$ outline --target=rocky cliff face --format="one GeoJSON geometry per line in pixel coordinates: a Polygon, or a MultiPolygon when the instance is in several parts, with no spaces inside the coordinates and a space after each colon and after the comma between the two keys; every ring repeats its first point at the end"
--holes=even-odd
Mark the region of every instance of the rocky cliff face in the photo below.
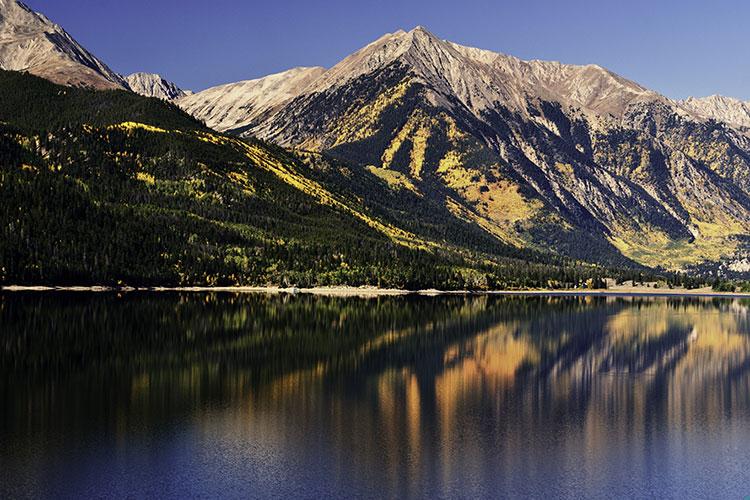
{"type": "Polygon", "coordinates": [[[130,90],[146,97],[154,97],[166,100],[174,100],[189,95],[188,93],[180,88],[175,84],[165,79],[158,74],[138,72],[132,74],[125,78],[125,80],[130,90]]]}
{"type": "Polygon", "coordinates": [[[8,70],[25,71],[64,85],[83,86],[101,89],[126,88],[124,80],[78,43],[63,29],[42,15],[31,10],[24,4],[15,0],[0,0],[0,68],[8,70]]]}
{"type": "Polygon", "coordinates": [[[214,87],[181,99],[177,104],[187,111],[205,122],[211,127],[220,131],[243,129],[255,126],[263,122],[282,107],[303,92],[308,86],[325,72],[324,68],[312,67],[310,68],[296,68],[259,79],[245,81],[214,87]]]}
{"type": "MultiPolygon", "coordinates": [[[[318,69],[300,86],[283,74],[253,82],[253,88],[267,87],[263,100],[246,109],[229,103],[243,101],[225,90],[211,89],[211,99],[223,101],[221,109],[180,104],[216,128],[261,137],[291,148],[321,152],[402,187],[407,184],[424,196],[439,200],[447,210],[482,227],[496,239],[523,247],[548,249],[588,259],[608,259],[618,254],[646,265],[680,269],[706,262],[729,261],[745,254],[746,238],[750,228],[750,139],[743,128],[741,111],[690,101],[676,102],[598,66],[576,66],[544,61],[529,61],[440,40],[423,28],[385,35],[326,71],[318,69]],[[272,88],[286,89],[277,95],[272,88]]],[[[208,98],[199,93],[189,99],[192,104],[208,98]]]]}
{"type": "Polygon", "coordinates": [[[697,115],[741,127],[750,127],[750,102],[744,102],[738,99],[717,95],[707,96],[709,97],[697,98],[692,97],[678,102],[682,107],[697,115]]]}

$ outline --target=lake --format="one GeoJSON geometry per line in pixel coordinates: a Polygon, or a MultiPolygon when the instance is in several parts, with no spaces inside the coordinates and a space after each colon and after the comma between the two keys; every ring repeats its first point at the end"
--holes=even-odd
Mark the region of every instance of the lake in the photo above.
{"type": "Polygon", "coordinates": [[[561,497],[746,498],[750,492],[750,302],[741,299],[481,296],[345,298],[227,293],[18,293],[0,294],[0,498],[43,497],[411,498],[561,497]]]}

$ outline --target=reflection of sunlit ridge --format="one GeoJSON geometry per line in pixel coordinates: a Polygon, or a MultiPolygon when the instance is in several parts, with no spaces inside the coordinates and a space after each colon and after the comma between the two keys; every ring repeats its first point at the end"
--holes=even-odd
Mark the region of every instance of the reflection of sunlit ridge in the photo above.
{"type": "MultiPolygon", "coordinates": [[[[685,422],[686,416],[700,415],[709,422],[715,422],[728,410],[727,401],[733,401],[732,405],[747,405],[747,379],[735,383],[731,382],[750,370],[750,337],[747,333],[747,310],[743,308],[717,307],[704,303],[681,304],[677,306],[664,301],[654,301],[638,305],[645,321],[626,310],[614,315],[605,327],[606,335],[591,344],[586,352],[566,370],[550,373],[551,390],[564,405],[572,393],[581,393],[598,405],[589,409],[587,421],[590,425],[589,433],[607,433],[601,428],[623,425],[622,434],[627,434],[628,425],[644,425],[650,414],[660,410],[650,407],[655,396],[665,390],[665,396],[657,399],[667,402],[669,410],[664,410],[671,422],[685,422]],[[604,371],[611,372],[611,377],[593,376],[604,371]],[[617,374],[643,374],[649,376],[623,377],[617,374]]],[[[597,441],[592,434],[592,444],[597,441]]]]}
{"type": "Polygon", "coordinates": [[[605,343],[599,347],[600,368],[615,369],[622,371],[661,373],[674,370],[685,370],[706,354],[701,351],[709,347],[725,357],[747,345],[747,337],[735,335],[739,330],[738,319],[744,315],[743,309],[733,309],[734,313],[702,303],[684,304],[676,308],[663,301],[653,301],[641,305],[638,309],[627,309],[613,316],[606,326],[607,335],[605,343]]]}
{"type": "Polygon", "coordinates": [[[521,367],[527,365],[535,365],[539,363],[540,355],[538,350],[527,337],[518,335],[519,323],[515,321],[500,323],[468,340],[454,344],[446,349],[444,357],[446,368],[445,374],[455,370],[471,376],[472,381],[481,378],[483,382],[501,381],[505,383],[512,380],[521,367]]]}
{"type": "MultiPolygon", "coordinates": [[[[18,476],[50,481],[51,457],[67,457],[83,443],[96,441],[95,459],[105,456],[100,443],[117,443],[111,454],[119,460],[143,447],[143,467],[149,475],[162,462],[184,471],[180,456],[202,465],[215,463],[217,477],[238,475],[260,495],[272,485],[334,477],[337,484],[367,484],[376,496],[408,498],[430,490],[430,497],[487,497],[513,491],[510,481],[552,483],[550,463],[576,472],[559,483],[593,497],[610,483],[607,473],[630,464],[635,478],[665,477],[659,466],[679,459],[694,436],[718,443],[713,459],[740,460],[742,443],[750,442],[750,312],[743,301],[571,298],[386,298],[370,301],[297,297],[160,295],[144,300],[129,296],[123,300],[97,295],[83,305],[45,295],[40,307],[7,308],[1,337],[6,343],[2,366],[36,367],[37,383],[25,374],[8,378],[0,390],[8,417],[1,424],[25,439],[4,444],[5,450],[40,450],[18,476]],[[189,441],[170,441],[180,427],[187,429],[189,441]],[[643,320],[625,313],[641,311],[643,320]],[[646,455],[646,449],[667,454],[646,455]]],[[[309,487],[296,493],[309,496],[319,491],[309,487]]],[[[342,496],[354,490],[339,488],[342,496]]]]}
{"type": "Polygon", "coordinates": [[[740,332],[736,322],[728,321],[732,316],[725,314],[720,317],[716,315],[699,316],[695,318],[694,327],[690,337],[689,348],[687,353],[675,370],[678,375],[689,374],[693,377],[697,375],[708,376],[726,375],[726,369],[736,369],[745,363],[750,362],[750,336],[740,332]]]}
{"type": "Polygon", "coordinates": [[[402,470],[408,471],[408,476],[416,480],[421,472],[418,467],[421,461],[425,438],[423,426],[422,399],[416,374],[407,368],[397,369],[391,368],[380,374],[374,382],[377,399],[377,421],[370,424],[382,426],[372,437],[377,441],[386,443],[385,449],[389,450],[395,456],[402,452],[407,459],[402,461],[388,460],[385,473],[387,477],[396,478],[402,470]]]}
{"type": "Polygon", "coordinates": [[[727,354],[740,351],[748,347],[748,336],[740,334],[735,331],[728,330],[712,331],[703,331],[700,326],[696,325],[691,336],[691,352],[699,350],[709,351],[715,353],[727,354]]]}
{"type": "Polygon", "coordinates": [[[323,362],[319,362],[315,367],[291,372],[283,375],[274,381],[270,386],[270,393],[275,398],[281,398],[288,394],[292,393],[306,386],[311,381],[320,379],[327,372],[327,364],[323,362]]]}
{"type": "Polygon", "coordinates": [[[747,333],[747,308],[734,303],[730,307],[703,312],[691,311],[690,318],[694,325],[686,355],[678,362],[668,382],[668,406],[671,423],[687,429],[696,426],[712,425],[739,409],[746,409],[750,387],[746,376],[750,367],[750,337],[747,333]]]}
{"type": "MultiPolygon", "coordinates": [[[[415,317],[401,328],[391,327],[386,323],[367,325],[374,332],[373,336],[361,335],[359,339],[352,337],[350,328],[346,328],[347,321],[353,321],[342,314],[329,329],[342,332],[333,337],[337,342],[333,345],[337,348],[321,358],[312,366],[289,367],[292,369],[264,373],[253,386],[251,393],[279,399],[312,383],[319,384],[325,380],[333,380],[340,371],[362,369],[363,373],[372,370],[373,375],[380,376],[390,372],[391,368],[414,363],[410,354],[415,348],[425,350],[418,358],[423,361],[429,357],[433,351],[440,352],[449,338],[462,338],[473,335],[481,327],[494,321],[491,308],[487,305],[488,297],[477,297],[470,300],[452,301],[449,308],[435,308],[436,314],[426,317],[415,317]]],[[[268,342],[269,336],[265,331],[247,333],[239,342],[232,340],[222,345],[222,349],[235,348],[242,352],[251,347],[271,351],[262,342],[268,342]]],[[[305,355],[307,351],[302,350],[298,354],[305,355]]],[[[304,348],[310,343],[302,342],[304,348]]]]}
{"type": "Polygon", "coordinates": [[[363,357],[378,350],[395,344],[417,334],[428,334],[434,332],[436,327],[435,323],[429,323],[422,326],[418,329],[413,327],[404,328],[399,330],[389,330],[378,336],[366,342],[358,351],[358,357],[363,357]]]}
{"type": "Polygon", "coordinates": [[[566,459],[587,470],[596,470],[614,447],[635,458],[657,428],[683,429],[695,425],[710,429],[719,427],[725,412],[750,409],[748,379],[734,380],[727,374],[748,359],[746,309],[724,306],[656,301],[637,304],[590,303],[585,309],[555,311],[536,306],[498,318],[491,327],[459,319],[454,334],[444,334],[452,320],[419,321],[407,326],[378,329],[369,339],[309,369],[296,369],[260,387],[247,383],[243,414],[237,414],[226,434],[226,442],[235,447],[239,435],[247,445],[279,443],[304,451],[325,446],[337,453],[331,471],[376,471],[386,496],[406,496],[424,480],[448,484],[458,471],[486,472],[498,474],[530,453],[564,444],[571,450],[566,459]],[[311,421],[325,430],[317,437],[305,440],[311,421]],[[643,322],[622,313],[637,307],[647,316],[643,322]],[[621,365],[602,373],[617,351],[621,365]],[[341,360],[347,361],[342,380],[337,377],[341,360]],[[492,452],[505,461],[492,460],[492,452]]]}
{"type": "Polygon", "coordinates": [[[621,373],[644,373],[655,374],[667,371],[684,355],[688,348],[688,339],[690,332],[689,324],[682,321],[676,321],[660,308],[647,307],[634,310],[624,311],[614,316],[606,325],[607,334],[596,356],[600,370],[613,371],[621,373]]]}
{"type": "Polygon", "coordinates": [[[622,311],[616,314],[607,322],[606,330],[612,343],[631,343],[634,339],[643,340],[659,338],[669,331],[670,324],[668,315],[665,314],[661,307],[648,306],[635,309],[629,308],[622,311]]]}
{"type": "Polygon", "coordinates": [[[467,341],[455,344],[448,348],[445,353],[444,360],[449,370],[459,370],[465,373],[470,372],[485,379],[512,380],[521,366],[538,364],[540,357],[538,350],[530,343],[528,338],[516,335],[519,330],[518,322],[506,322],[497,325],[467,341]]]}
{"type": "MultiPolygon", "coordinates": [[[[491,328],[468,339],[450,344],[445,350],[444,358],[447,370],[456,369],[455,363],[465,364],[468,369],[489,379],[511,380],[520,366],[534,364],[539,361],[539,353],[528,341],[514,335],[518,330],[518,322],[505,322],[497,324],[491,328]],[[451,358],[461,356],[460,361],[451,358]]],[[[433,338],[435,334],[444,330],[451,322],[428,322],[417,326],[389,330],[367,341],[353,353],[345,354],[343,358],[352,361],[363,358],[379,350],[400,345],[406,340],[418,336],[433,338]]],[[[330,372],[330,363],[320,361],[315,367],[297,370],[284,374],[271,382],[267,390],[276,396],[281,396],[287,392],[292,391],[311,379],[320,380],[330,372]]],[[[456,312],[458,317],[471,316],[481,310],[485,304],[472,303],[468,310],[465,306],[456,312]]],[[[392,376],[392,370],[388,369],[378,375],[382,377],[392,376]]],[[[410,373],[404,369],[398,372],[410,373]]]]}
{"type": "MultiPolygon", "coordinates": [[[[516,375],[522,367],[539,364],[540,353],[529,341],[527,337],[517,335],[519,328],[519,322],[506,322],[498,324],[470,339],[453,345],[446,349],[444,360],[445,369],[435,379],[435,389],[438,407],[444,418],[443,424],[448,425],[452,420],[451,416],[462,399],[475,397],[482,393],[496,394],[502,389],[512,386],[516,375]]],[[[443,432],[449,432],[446,427],[443,432]]]]}
{"type": "MultiPolygon", "coordinates": [[[[462,406],[474,402],[479,394],[484,393],[494,398],[502,387],[510,387],[520,368],[538,363],[540,354],[525,335],[518,335],[521,323],[517,321],[500,322],[466,339],[454,341],[446,346],[441,347],[443,363],[435,378],[423,378],[424,386],[418,378],[425,375],[422,370],[407,366],[398,368],[392,367],[371,374],[366,384],[358,389],[362,401],[370,401],[375,405],[377,420],[356,420],[359,448],[375,446],[368,436],[395,457],[406,456],[404,461],[388,460],[388,470],[380,471],[386,478],[398,478],[402,470],[409,470],[409,477],[416,478],[425,472],[415,468],[426,451],[430,438],[424,425],[426,409],[435,408],[439,417],[438,427],[443,443],[449,443],[456,432],[456,417],[462,406]],[[434,383],[434,391],[429,387],[434,383]]],[[[403,340],[418,333],[431,337],[431,330],[441,330],[437,325],[424,325],[417,329],[411,328],[388,332],[368,343],[361,355],[380,348],[401,344],[403,340]]],[[[441,458],[441,469],[447,474],[454,470],[456,457],[451,455],[448,447],[434,450],[441,458]]],[[[288,387],[287,382],[277,381],[280,391],[272,391],[285,401],[298,396],[301,387],[288,387]]],[[[473,457],[464,454],[462,460],[481,460],[481,453],[473,457]]],[[[462,431],[471,434],[478,430],[469,428],[462,431]]],[[[294,386],[298,378],[294,377],[290,381],[294,386]]]]}
{"type": "MultiPolygon", "coordinates": [[[[656,426],[683,424],[689,427],[692,414],[704,414],[701,426],[710,428],[721,419],[726,406],[748,409],[748,384],[707,377],[712,369],[716,375],[726,375],[729,368],[718,353],[742,353],[747,340],[738,326],[743,321],[734,309],[698,305],[676,306],[660,300],[639,305],[649,320],[635,324],[622,313],[631,307],[606,309],[571,327],[573,319],[541,311],[542,321],[534,321],[534,314],[500,322],[466,338],[440,344],[442,365],[427,368],[417,365],[390,367],[371,373],[366,383],[358,384],[356,393],[328,400],[323,407],[310,407],[302,386],[281,396],[286,412],[326,416],[326,422],[346,421],[353,429],[349,434],[335,434],[336,448],[349,451],[342,460],[357,462],[364,471],[378,464],[378,455],[390,458],[378,468],[390,490],[409,496],[399,478],[407,476],[417,483],[427,473],[417,465],[423,457],[436,456],[437,481],[448,483],[457,470],[482,471],[488,444],[502,438],[502,445],[494,448],[512,463],[529,451],[527,435],[541,435],[540,441],[554,443],[558,436],[546,428],[558,430],[562,419],[571,451],[580,445],[586,449],[581,466],[594,471],[613,446],[635,454],[656,426]],[[623,376],[614,369],[611,374],[602,374],[602,368],[618,348],[626,360],[636,360],[646,351],[658,351],[645,376],[623,376]],[[689,380],[678,381],[689,364],[696,370],[689,380]],[[494,422],[495,436],[487,431],[487,421],[494,422]],[[440,445],[430,448],[433,439],[440,445]],[[433,423],[436,434],[429,434],[433,423]]],[[[421,344],[410,344],[410,327],[372,339],[374,350],[402,345],[421,353],[421,344]]],[[[420,327],[426,338],[433,335],[420,327]]]]}

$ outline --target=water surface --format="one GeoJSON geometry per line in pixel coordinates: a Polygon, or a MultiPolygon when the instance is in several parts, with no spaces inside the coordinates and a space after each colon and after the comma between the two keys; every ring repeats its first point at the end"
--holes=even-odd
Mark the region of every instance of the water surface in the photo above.
{"type": "Polygon", "coordinates": [[[157,294],[15,293],[0,295],[0,497],[325,497],[358,498],[461,497],[667,497],[744,498],[750,493],[750,303],[737,299],[570,297],[420,297],[338,298],[244,294],[157,294]]]}

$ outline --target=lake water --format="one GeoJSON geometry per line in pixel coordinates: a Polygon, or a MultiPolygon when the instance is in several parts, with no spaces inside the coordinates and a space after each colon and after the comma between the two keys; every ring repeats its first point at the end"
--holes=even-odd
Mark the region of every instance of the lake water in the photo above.
{"type": "Polygon", "coordinates": [[[750,495],[750,301],[709,299],[568,297],[417,297],[337,298],[243,294],[155,294],[17,293],[0,295],[0,497],[255,497],[262,498],[557,497],[744,498],[750,495]]]}

